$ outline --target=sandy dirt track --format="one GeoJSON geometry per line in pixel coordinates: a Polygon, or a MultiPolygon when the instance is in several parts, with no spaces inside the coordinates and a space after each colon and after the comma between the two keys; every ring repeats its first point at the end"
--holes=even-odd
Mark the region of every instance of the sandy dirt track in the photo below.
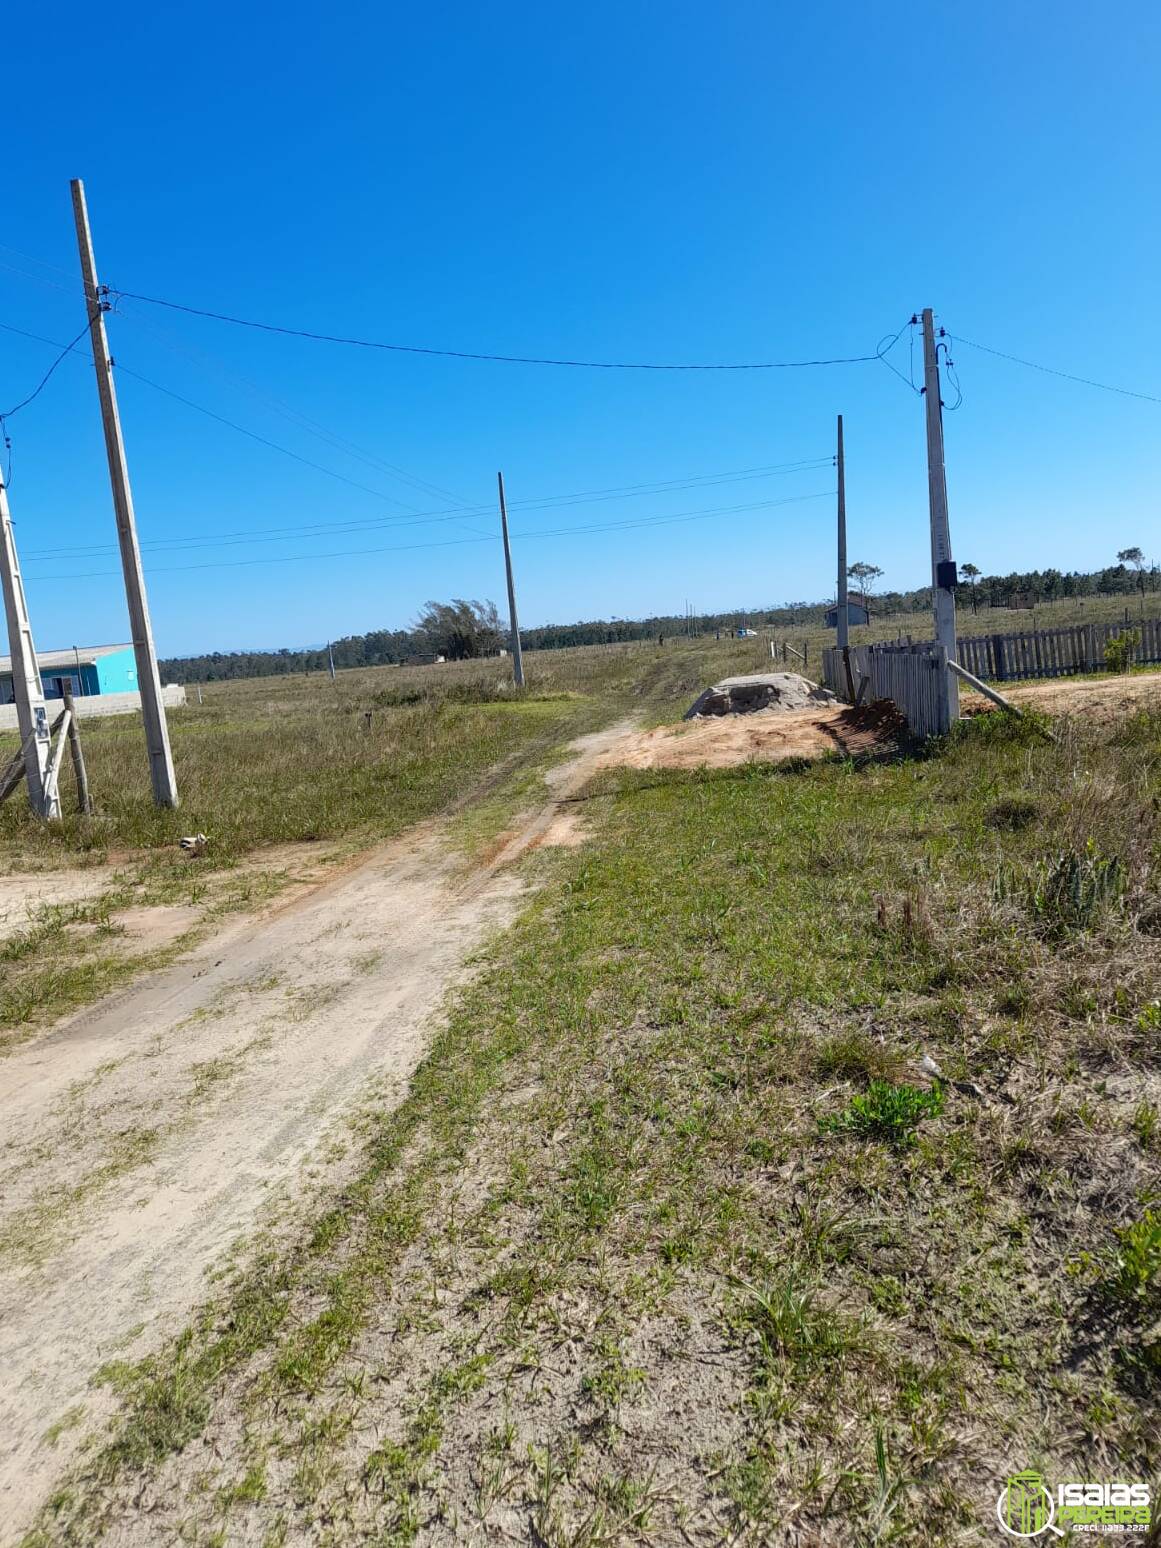
{"type": "MultiPolygon", "coordinates": [[[[181,1327],[206,1290],[206,1276],[244,1234],[275,1220],[297,1193],[341,1176],[343,1120],[373,1093],[380,1102],[398,1101],[427,1046],[433,1012],[485,936],[515,915],[523,886],[506,866],[527,849],[554,840],[561,823],[555,798],[508,836],[486,864],[469,867],[449,851],[438,824],[425,824],[360,860],[357,866],[259,920],[235,924],[185,960],[28,1043],[0,1066],[0,1301],[0,1542],[15,1542],[83,1436],[113,1401],[89,1379],[105,1361],[140,1357],[181,1327]]],[[[575,744],[572,759],[548,777],[554,798],[567,797],[588,778],[601,752],[627,729],[623,725],[575,744]]]]}

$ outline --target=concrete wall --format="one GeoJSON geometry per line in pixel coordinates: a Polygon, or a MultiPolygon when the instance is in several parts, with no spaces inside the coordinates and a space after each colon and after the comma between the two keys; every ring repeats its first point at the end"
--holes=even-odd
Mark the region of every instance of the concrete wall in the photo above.
{"type": "MultiPolygon", "coordinates": [[[[140,708],[140,696],[137,691],[110,693],[75,700],[78,717],[84,719],[138,712],[140,708]]],[[[186,703],[186,689],[180,685],[169,685],[162,689],[164,704],[169,707],[178,707],[186,703]]],[[[18,729],[16,705],[0,705],[0,731],[14,731],[18,729]]],[[[59,710],[50,708],[50,721],[59,710]]]]}

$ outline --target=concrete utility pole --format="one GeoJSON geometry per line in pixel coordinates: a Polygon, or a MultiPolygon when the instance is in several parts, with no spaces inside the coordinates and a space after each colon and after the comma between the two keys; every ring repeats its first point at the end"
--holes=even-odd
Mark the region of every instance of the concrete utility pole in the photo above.
{"type": "Polygon", "coordinates": [[[155,803],[162,807],[177,807],[178,794],[144,580],[113,373],[104,320],[105,306],[98,282],[83,183],[75,178],[71,186],[76,232],[88,308],[92,352],[95,366],[116,520],[155,803]]]}
{"type": "MultiPolygon", "coordinates": [[[[932,308],[922,311],[922,321],[931,543],[933,607],[936,639],[945,649],[948,661],[957,661],[955,594],[957,572],[952,553],[949,528],[939,369],[932,308]]],[[[941,689],[945,699],[948,723],[953,725],[959,716],[958,681],[949,669],[941,689]]]]}
{"type": "Polygon", "coordinates": [[[837,479],[837,603],[836,607],[837,641],[845,656],[849,646],[848,579],[845,489],[845,470],[843,428],[843,419],[841,413],[837,418],[837,450],[836,457],[837,479]]]}
{"type": "Polygon", "coordinates": [[[329,673],[331,681],[334,682],[336,674],[332,645],[330,641],[328,641],[327,649],[329,673]]]}
{"type": "Polygon", "coordinates": [[[52,819],[60,818],[60,805],[54,782],[49,778],[50,752],[50,733],[46,707],[15,544],[6,488],[0,476],[0,567],[12,666],[13,687],[30,805],[35,814],[52,819]]]}
{"type": "Polygon", "coordinates": [[[522,688],[525,682],[510,547],[504,481],[502,472],[497,473],[504,555],[506,568],[515,687],[522,688]]]}
{"type": "Polygon", "coordinates": [[[837,472],[837,583],[836,606],[837,643],[841,651],[849,696],[852,703],[855,696],[853,676],[850,660],[849,638],[848,568],[847,545],[843,419],[841,413],[837,418],[836,468],[837,472]]]}

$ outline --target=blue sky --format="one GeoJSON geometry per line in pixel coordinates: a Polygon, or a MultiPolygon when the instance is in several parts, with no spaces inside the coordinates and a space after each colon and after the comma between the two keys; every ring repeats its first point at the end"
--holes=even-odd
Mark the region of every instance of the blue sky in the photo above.
{"type": "MultiPolygon", "coordinates": [[[[67,343],[84,323],[67,180],[85,177],[102,280],[120,289],[316,331],[469,351],[625,360],[738,361],[865,355],[924,304],[956,336],[1161,397],[1156,146],[1161,142],[1161,12],[1142,3],[830,6],[661,3],[278,7],[127,5],[101,19],[82,7],[22,8],[7,19],[5,215],[0,246],[0,323],[67,343]]],[[[427,597],[504,596],[493,500],[498,466],[508,483],[523,622],[746,606],[825,595],[833,589],[833,477],[827,466],[549,509],[541,498],[805,462],[831,453],[836,411],[845,414],[851,556],[881,564],[889,586],[921,585],[929,575],[922,400],[879,363],[794,371],[702,373],[580,371],[363,351],[255,333],[125,300],[109,323],[113,354],[121,365],[368,490],[299,463],[125,375],[118,386],[160,653],[304,643],[409,622],[427,597]],[[810,497],[665,525],[536,537],[543,531],[810,497]],[[458,504],[483,507],[457,520],[413,521],[458,504]]],[[[1161,407],[1029,371],[956,344],[963,403],[945,427],[953,551],[988,572],[1042,564],[1094,568],[1132,542],[1161,559],[1155,476],[1161,407]]],[[[68,358],[34,404],[12,419],[12,502],[37,639],[44,648],[126,637],[92,365],[68,358]]],[[[54,356],[46,346],[0,331],[0,409],[26,396],[54,356]]],[[[891,359],[908,371],[907,330],[891,359]]]]}

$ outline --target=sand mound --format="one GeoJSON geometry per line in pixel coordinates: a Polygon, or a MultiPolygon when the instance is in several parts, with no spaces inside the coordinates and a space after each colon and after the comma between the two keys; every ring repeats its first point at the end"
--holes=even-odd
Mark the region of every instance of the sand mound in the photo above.
{"type": "Polygon", "coordinates": [[[733,718],[699,716],[691,723],[632,732],[616,741],[600,758],[598,767],[663,768],[691,769],[701,767],[722,768],[754,761],[775,762],[798,758],[813,759],[835,752],[850,756],[871,752],[893,741],[905,727],[893,705],[879,704],[859,709],[824,704],[811,708],[733,718]]]}
{"type": "Polygon", "coordinates": [[[726,678],[704,691],[686,713],[686,719],[762,712],[766,711],[783,712],[812,708],[839,702],[834,694],[798,674],[785,672],[770,673],[726,678]]]}

